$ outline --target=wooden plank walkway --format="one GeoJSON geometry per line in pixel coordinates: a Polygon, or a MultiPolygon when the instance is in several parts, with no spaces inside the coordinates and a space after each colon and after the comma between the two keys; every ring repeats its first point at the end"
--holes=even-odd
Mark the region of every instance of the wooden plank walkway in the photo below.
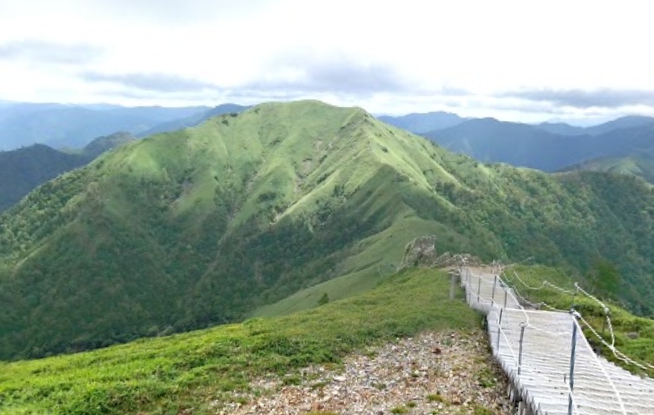
{"type": "Polygon", "coordinates": [[[568,414],[591,415],[654,415],[654,379],[638,377],[595,354],[582,332],[574,315],[567,313],[524,309],[511,289],[504,286],[499,278],[489,273],[474,272],[464,267],[460,274],[462,284],[466,290],[466,298],[468,305],[487,314],[488,331],[493,354],[511,380],[513,399],[519,403],[519,414],[548,415],[568,414]],[[573,330],[576,334],[573,390],[570,394],[570,370],[573,330]],[[569,408],[571,395],[573,403],[569,408]],[[522,335],[522,354],[520,343],[522,335]]]}

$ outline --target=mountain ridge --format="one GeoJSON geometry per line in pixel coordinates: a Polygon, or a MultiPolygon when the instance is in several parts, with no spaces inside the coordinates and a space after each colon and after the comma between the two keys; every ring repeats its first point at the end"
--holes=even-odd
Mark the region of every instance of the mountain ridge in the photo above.
{"type": "MultiPolygon", "coordinates": [[[[454,154],[422,138],[382,123],[360,108],[339,108],[313,101],[262,104],[241,113],[214,117],[199,126],[131,142],[36,189],[12,210],[0,216],[0,299],[6,306],[0,315],[0,359],[37,356],[90,349],[140,338],[241,320],[260,306],[268,305],[319,284],[334,300],[366,290],[397,270],[408,238],[436,233],[439,251],[474,252],[486,259],[535,257],[541,261],[570,267],[583,274],[598,255],[615,262],[625,276],[625,285],[617,295],[643,315],[651,312],[647,305],[654,293],[640,287],[653,266],[654,195],[644,182],[627,177],[585,172],[552,175],[497,164],[485,165],[465,156],[454,154]]],[[[311,300],[301,307],[316,306],[311,300]]]]}

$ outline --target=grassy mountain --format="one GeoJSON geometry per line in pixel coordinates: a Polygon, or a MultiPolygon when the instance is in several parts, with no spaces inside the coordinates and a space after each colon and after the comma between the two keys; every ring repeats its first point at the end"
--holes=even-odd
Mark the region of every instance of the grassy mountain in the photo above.
{"type": "Polygon", "coordinates": [[[136,138],[128,132],[118,132],[113,134],[96,138],[84,147],[83,154],[94,159],[105,152],[112,150],[120,146],[135,140],[136,138]]]}
{"type": "Polygon", "coordinates": [[[649,182],[654,184],[654,158],[650,155],[646,153],[641,153],[630,156],[618,157],[607,157],[595,159],[574,165],[563,170],[567,171],[580,170],[606,172],[618,174],[632,175],[640,177],[649,182]]]}
{"type": "MultiPolygon", "coordinates": [[[[646,123],[640,118],[635,119],[635,123],[641,122],[645,124],[626,127],[612,128],[606,125],[598,126],[608,131],[597,135],[584,134],[571,136],[551,133],[536,126],[518,123],[504,122],[489,118],[470,120],[451,128],[430,132],[423,135],[453,151],[464,153],[485,162],[501,162],[548,171],[558,171],[585,161],[601,157],[619,157],[639,152],[651,150],[654,143],[654,123],[646,123]]],[[[612,126],[629,125],[630,118],[616,120],[612,126]]]]}
{"type": "Polygon", "coordinates": [[[82,148],[93,138],[110,134],[119,131],[127,131],[133,134],[142,132],[162,123],[181,118],[185,118],[198,113],[203,113],[208,109],[204,107],[168,108],[160,107],[138,107],[92,106],[88,107],[56,104],[38,104],[14,103],[0,109],[0,150],[9,150],[37,143],[41,143],[57,148],[82,148]]]}
{"type": "MultiPolygon", "coordinates": [[[[614,262],[625,276],[618,296],[640,313],[649,313],[654,294],[649,274],[654,268],[654,194],[645,183],[635,178],[588,172],[552,175],[501,165],[484,165],[466,156],[453,154],[421,138],[378,121],[361,109],[331,107],[315,101],[259,105],[242,113],[216,117],[195,128],[155,136],[126,145],[35,190],[14,209],[0,217],[0,356],[4,359],[86,349],[137,338],[239,320],[256,309],[308,288],[302,300],[327,291],[331,300],[369,289],[397,268],[407,241],[418,235],[438,234],[439,250],[474,252],[487,259],[534,257],[543,262],[567,265],[583,272],[599,256],[614,262]]],[[[319,297],[314,297],[301,307],[314,307],[319,297]]]]}
{"type": "Polygon", "coordinates": [[[448,128],[459,124],[465,120],[456,114],[440,111],[435,112],[423,113],[414,113],[401,116],[379,116],[378,119],[386,123],[406,130],[415,133],[421,133],[448,128]]]}

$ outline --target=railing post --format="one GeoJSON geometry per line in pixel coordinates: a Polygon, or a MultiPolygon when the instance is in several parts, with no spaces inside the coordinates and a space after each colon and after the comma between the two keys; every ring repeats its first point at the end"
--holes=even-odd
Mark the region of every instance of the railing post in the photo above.
{"type": "Polygon", "coordinates": [[[572,391],[574,387],[574,373],[575,361],[576,347],[577,329],[577,325],[573,315],[573,325],[571,345],[570,369],[569,376],[569,383],[570,387],[568,409],[568,415],[572,415],[573,403],[572,395],[572,391]]]}
{"type": "Polygon", "coordinates": [[[507,304],[508,291],[508,287],[505,286],[504,289],[504,304],[503,308],[506,308],[507,304]]]}
{"type": "Polygon", "coordinates": [[[481,279],[481,275],[478,275],[478,282],[477,299],[478,304],[480,301],[480,293],[481,279]]]}
{"type": "Polygon", "coordinates": [[[466,302],[471,303],[471,293],[469,277],[466,271],[466,281],[465,285],[466,297],[466,302]]]}
{"type": "Polygon", "coordinates": [[[526,322],[521,322],[520,325],[521,331],[519,345],[519,352],[518,371],[518,375],[522,374],[521,373],[522,364],[523,348],[523,344],[524,334],[526,326],[526,322]]]}
{"type": "Polygon", "coordinates": [[[494,277],[494,282],[492,290],[491,303],[491,307],[495,306],[494,305],[494,295],[497,283],[498,276],[496,274],[494,277]]]}
{"type": "Polygon", "coordinates": [[[503,309],[500,309],[499,319],[498,321],[497,340],[496,344],[497,342],[496,348],[499,355],[500,340],[501,334],[501,326],[503,314],[503,309]]]}

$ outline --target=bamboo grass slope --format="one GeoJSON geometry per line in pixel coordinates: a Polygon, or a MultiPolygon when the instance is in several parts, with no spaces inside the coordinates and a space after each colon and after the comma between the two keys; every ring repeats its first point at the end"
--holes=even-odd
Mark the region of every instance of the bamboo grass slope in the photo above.
{"type": "Polygon", "coordinates": [[[241,113],[217,116],[199,126],[130,143],[36,189],[0,220],[0,359],[37,357],[107,346],[147,336],[155,336],[238,321],[250,315],[284,314],[316,306],[325,293],[332,301],[367,290],[398,268],[406,243],[419,235],[437,234],[439,251],[474,252],[485,259],[534,257],[541,262],[571,266],[583,273],[598,255],[616,263],[625,279],[617,295],[642,314],[650,313],[654,292],[649,275],[654,271],[654,195],[649,185],[635,178],[585,172],[554,176],[497,164],[488,166],[449,152],[417,136],[379,122],[360,108],[337,108],[315,101],[262,104],[241,113]]]}
{"type": "Polygon", "coordinates": [[[344,300],[331,302],[315,309],[280,318],[256,318],[243,323],[155,339],[148,339],[95,351],[38,360],[0,364],[0,414],[49,414],[53,415],[207,413],[216,413],[218,408],[248,389],[248,383],[253,378],[271,374],[286,379],[293,379],[298,369],[313,363],[338,364],[345,354],[368,345],[391,341],[426,330],[467,332],[480,326],[480,316],[461,302],[462,292],[457,293],[458,298],[449,300],[449,281],[442,272],[414,269],[386,278],[375,288],[363,294],[344,300]]]}
{"type": "Polygon", "coordinates": [[[654,413],[654,379],[638,377],[598,356],[584,336],[582,329],[573,314],[554,311],[526,310],[520,303],[519,296],[496,275],[482,272],[472,272],[466,268],[461,274],[462,283],[466,288],[466,298],[471,307],[487,312],[488,331],[493,353],[511,380],[514,390],[514,398],[535,415],[553,414],[606,415],[614,414],[631,415],[654,413]]]}

